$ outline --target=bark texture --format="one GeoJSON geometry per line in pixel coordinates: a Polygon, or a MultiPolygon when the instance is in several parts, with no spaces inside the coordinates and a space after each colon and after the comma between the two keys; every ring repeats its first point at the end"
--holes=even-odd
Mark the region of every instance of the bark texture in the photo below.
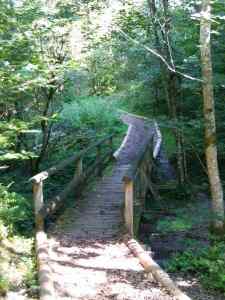
{"type": "Polygon", "coordinates": [[[203,93],[205,129],[205,151],[207,164],[208,176],[210,185],[212,201],[212,209],[213,217],[212,226],[214,231],[219,232],[223,231],[224,225],[224,212],[223,191],[219,173],[218,164],[217,154],[216,133],[215,110],[214,98],[213,83],[213,76],[211,56],[211,9],[210,0],[202,0],[202,11],[201,16],[200,37],[201,59],[202,66],[203,88],[203,93]]]}

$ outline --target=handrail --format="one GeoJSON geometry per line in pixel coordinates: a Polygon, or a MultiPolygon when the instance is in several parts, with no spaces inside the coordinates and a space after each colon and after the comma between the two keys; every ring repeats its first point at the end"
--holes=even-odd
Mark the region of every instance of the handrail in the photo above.
{"type": "MultiPolygon", "coordinates": [[[[45,218],[48,215],[56,211],[59,205],[66,197],[70,193],[72,189],[76,187],[84,181],[90,175],[90,171],[93,171],[93,168],[98,168],[97,172],[100,176],[101,172],[102,159],[100,159],[101,154],[101,150],[100,148],[105,142],[109,141],[110,150],[107,154],[107,157],[112,158],[113,154],[113,138],[115,134],[111,134],[107,136],[96,142],[84,150],[77,153],[71,157],[52,167],[33,176],[30,180],[33,184],[33,196],[35,207],[36,222],[40,222],[39,217],[45,218]],[[75,173],[73,178],[62,192],[46,204],[43,198],[43,184],[44,180],[57,173],[73,163],[75,167],[75,173]],[[83,159],[92,149],[97,148],[97,158],[91,167],[89,167],[87,172],[85,173],[83,169],[83,159]]],[[[106,159],[106,156],[103,157],[106,159]]]]}
{"type": "Polygon", "coordinates": [[[52,279],[51,269],[48,264],[48,249],[47,236],[44,229],[45,218],[55,212],[61,205],[69,193],[77,187],[81,188],[83,183],[87,180],[90,174],[95,170],[97,170],[97,175],[101,175],[102,167],[106,159],[113,159],[113,138],[116,134],[111,134],[96,142],[84,150],[81,151],[71,157],[52,167],[34,176],[29,180],[32,182],[33,190],[34,209],[35,219],[35,227],[36,231],[35,235],[38,273],[39,282],[41,287],[40,300],[51,300],[55,299],[54,292],[54,287],[52,279]],[[43,190],[44,180],[64,169],[66,167],[72,163],[76,169],[73,178],[62,192],[50,201],[45,204],[43,190]],[[97,148],[97,158],[91,166],[88,166],[85,173],[83,169],[83,159],[92,149],[97,148]],[[109,143],[110,150],[102,155],[101,150],[101,145],[108,141],[109,143]]]}
{"type": "Polygon", "coordinates": [[[146,143],[144,144],[139,152],[139,153],[135,161],[131,164],[126,172],[123,177],[123,181],[125,182],[133,180],[135,180],[135,179],[138,169],[145,157],[145,155],[149,148],[149,143],[153,140],[151,139],[146,143]]]}
{"type": "Polygon", "coordinates": [[[90,150],[99,146],[105,142],[111,139],[116,135],[114,134],[112,134],[107,136],[95,143],[88,147],[88,148],[77,153],[71,157],[67,159],[66,159],[57,165],[50,168],[37,174],[31,178],[30,179],[29,181],[39,183],[39,182],[44,180],[57,173],[62,170],[70,164],[74,162],[76,162],[81,158],[85,156],[90,150]]]}
{"type": "Polygon", "coordinates": [[[153,145],[153,149],[152,153],[153,159],[156,159],[158,156],[159,152],[161,148],[162,142],[162,136],[159,128],[157,122],[154,122],[155,129],[155,133],[153,135],[147,142],[143,144],[134,162],[131,164],[123,177],[123,181],[125,182],[126,181],[132,180],[135,178],[135,174],[137,173],[138,168],[142,162],[148,149],[150,142],[152,147],[153,145]]]}
{"type": "Polygon", "coordinates": [[[162,135],[157,122],[154,122],[155,129],[155,133],[153,137],[154,141],[153,157],[155,160],[158,156],[162,145],[162,135]]]}
{"type": "Polygon", "coordinates": [[[144,143],[137,156],[134,162],[129,165],[122,179],[124,183],[125,198],[124,209],[124,214],[125,226],[128,233],[133,236],[136,229],[134,225],[134,205],[138,202],[142,203],[145,197],[148,190],[150,190],[154,193],[152,185],[150,176],[153,163],[152,162],[156,159],[159,154],[162,142],[162,137],[157,123],[155,121],[155,131],[152,137],[145,143],[144,143]]]}

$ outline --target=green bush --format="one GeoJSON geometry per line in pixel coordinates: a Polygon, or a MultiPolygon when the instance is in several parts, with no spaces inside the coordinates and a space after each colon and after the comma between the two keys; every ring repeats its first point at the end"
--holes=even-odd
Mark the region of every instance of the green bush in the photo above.
{"type": "Polygon", "coordinates": [[[2,184],[0,184],[0,218],[2,223],[0,231],[2,236],[3,227],[7,227],[10,233],[14,233],[20,231],[30,230],[32,225],[32,203],[19,194],[14,192],[9,192],[9,186],[5,186],[2,184]]]}
{"type": "Polygon", "coordinates": [[[5,296],[8,290],[9,290],[10,284],[7,278],[6,278],[1,275],[0,276],[0,296],[5,296]]]}
{"type": "Polygon", "coordinates": [[[95,134],[108,133],[113,131],[120,132],[122,125],[121,121],[119,119],[118,105],[117,101],[113,100],[109,100],[109,98],[95,97],[79,97],[73,103],[65,104],[60,116],[61,122],[69,122],[75,129],[84,131],[88,131],[94,135],[95,134]]]}
{"type": "Polygon", "coordinates": [[[203,284],[206,288],[213,289],[222,292],[225,296],[225,243],[220,241],[220,242],[216,241],[213,245],[198,251],[196,254],[190,251],[185,251],[184,253],[176,255],[174,258],[172,258],[168,265],[168,271],[174,272],[178,270],[184,272],[194,273],[198,275],[203,284]]]}
{"type": "Polygon", "coordinates": [[[176,232],[183,231],[191,229],[192,225],[192,222],[189,220],[184,218],[178,217],[173,219],[169,218],[165,218],[159,221],[157,225],[157,230],[164,233],[171,232],[176,232]]]}

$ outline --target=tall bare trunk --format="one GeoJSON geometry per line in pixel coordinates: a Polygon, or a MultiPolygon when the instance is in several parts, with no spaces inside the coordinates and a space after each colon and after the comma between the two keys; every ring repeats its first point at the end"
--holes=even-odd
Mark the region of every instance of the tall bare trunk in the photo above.
{"type": "Polygon", "coordinates": [[[215,110],[214,100],[213,83],[213,77],[211,55],[211,47],[210,43],[211,31],[211,9],[210,0],[202,0],[202,9],[201,18],[200,35],[201,57],[202,68],[203,88],[204,113],[205,127],[205,151],[207,164],[208,176],[210,185],[212,201],[212,206],[213,220],[212,222],[213,230],[217,232],[222,232],[224,224],[224,212],[223,191],[219,174],[217,154],[216,133],[215,110]]]}
{"type": "MultiPolygon", "coordinates": [[[[157,10],[155,0],[148,0],[148,5],[152,20],[152,26],[154,34],[155,42],[155,46],[158,52],[159,53],[164,56],[164,50],[162,45],[160,41],[158,24],[157,21],[157,10]]],[[[162,86],[164,91],[168,109],[168,112],[170,109],[170,102],[168,90],[168,71],[164,64],[160,61],[159,63],[161,72],[162,86]]]]}
{"type": "MultiPolygon", "coordinates": [[[[176,141],[176,150],[177,166],[179,181],[180,184],[184,184],[185,180],[184,161],[183,150],[182,135],[178,126],[179,113],[177,108],[178,92],[180,83],[176,74],[169,71],[161,61],[159,63],[160,65],[162,84],[167,104],[168,109],[168,113],[171,119],[174,123],[176,127],[173,131],[174,136],[176,141]]],[[[157,8],[155,0],[148,0],[148,4],[152,20],[152,26],[155,38],[155,46],[158,52],[173,66],[173,57],[171,44],[170,31],[170,27],[169,4],[168,0],[162,0],[163,13],[164,23],[163,30],[161,25],[159,27],[159,20],[157,20],[157,8]]]]}

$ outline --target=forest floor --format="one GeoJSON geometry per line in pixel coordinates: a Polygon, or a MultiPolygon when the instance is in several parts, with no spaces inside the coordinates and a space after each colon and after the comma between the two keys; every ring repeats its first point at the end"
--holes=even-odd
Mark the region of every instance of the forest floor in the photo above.
{"type": "Polygon", "coordinates": [[[0,300],[18,300],[33,299],[37,299],[38,288],[36,280],[36,275],[33,251],[33,239],[26,238],[22,238],[18,236],[14,236],[13,238],[8,239],[4,239],[0,241],[0,274],[1,272],[0,281],[0,300]]]}
{"type": "Polygon", "coordinates": [[[193,300],[224,300],[225,296],[214,291],[207,290],[201,283],[197,274],[191,271],[181,272],[177,267],[174,267],[174,258],[179,257],[178,261],[181,266],[190,263],[185,258],[179,262],[179,259],[182,259],[182,254],[186,252],[191,254],[198,253],[203,249],[210,245],[209,224],[209,217],[210,203],[207,195],[201,192],[197,194],[195,200],[187,201],[183,199],[179,201],[175,200],[175,202],[166,192],[165,194],[168,198],[163,200],[161,203],[156,203],[154,208],[150,208],[145,217],[140,229],[140,239],[149,246],[153,254],[154,259],[164,268],[170,273],[170,275],[182,290],[193,300]]]}

